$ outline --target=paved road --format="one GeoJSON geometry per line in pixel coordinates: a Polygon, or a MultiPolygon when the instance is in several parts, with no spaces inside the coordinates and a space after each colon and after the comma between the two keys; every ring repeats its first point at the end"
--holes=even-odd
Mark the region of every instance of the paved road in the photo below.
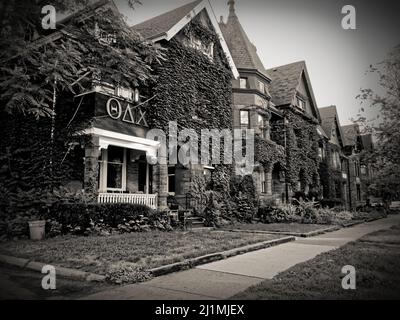
{"type": "Polygon", "coordinates": [[[311,259],[320,253],[335,249],[347,243],[358,239],[366,234],[383,229],[387,229],[396,224],[400,223],[400,214],[380,220],[363,224],[310,238],[299,238],[294,242],[256,251],[200,266],[196,268],[159,277],[144,283],[125,286],[101,292],[85,297],[85,299],[114,299],[123,300],[128,299],[155,300],[162,299],[169,300],[225,299],[251,286],[259,283],[266,279],[270,279],[279,273],[297,264],[311,259]]]}

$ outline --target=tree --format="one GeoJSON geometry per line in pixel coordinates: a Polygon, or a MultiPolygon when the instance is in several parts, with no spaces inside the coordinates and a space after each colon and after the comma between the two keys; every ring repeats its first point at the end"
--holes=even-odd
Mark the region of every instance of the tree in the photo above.
{"type": "Polygon", "coordinates": [[[377,140],[373,150],[363,154],[364,160],[373,164],[376,173],[370,186],[370,192],[375,195],[382,197],[386,200],[399,199],[400,195],[400,132],[399,128],[400,122],[400,44],[390,52],[385,60],[376,66],[371,66],[370,72],[376,74],[379,79],[378,86],[373,89],[363,89],[358,97],[364,105],[367,105],[367,109],[363,108],[355,121],[363,127],[365,132],[373,134],[377,140]],[[377,116],[374,117],[365,115],[370,111],[377,116]]]}
{"type": "MultiPolygon", "coordinates": [[[[92,80],[102,80],[114,85],[130,88],[148,86],[154,79],[153,65],[164,59],[164,50],[158,45],[145,40],[127,25],[111,0],[101,0],[93,4],[88,0],[53,0],[52,4],[58,12],[68,10],[74,13],[56,25],[56,30],[43,30],[41,23],[42,16],[41,9],[48,1],[37,0],[17,1],[0,1],[0,137],[0,222],[4,217],[4,212],[13,217],[19,213],[32,214],[39,211],[48,200],[57,199],[56,190],[78,172],[82,172],[83,160],[82,150],[84,136],[77,137],[76,133],[85,128],[93,116],[88,114],[78,115],[79,103],[75,96],[91,90],[92,80]]],[[[126,0],[132,5],[138,1],[126,0]]]]}
{"type": "MultiPolygon", "coordinates": [[[[161,46],[144,40],[139,34],[127,26],[121,14],[114,10],[112,1],[102,0],[90,5],[90,0],[55,0],[52,4],[58,12],[67,10],[72,11],[81,10],[64,21],[57,24],[56,30],[43,30],[41,23],[43,6],[49,3],[42,0],[19,1],[15,0],[0,3],[1,32],[0,37],[0,111],[29,113],[39,117],[53,115],[54,93],[67,90],[75,95],[86,89],[82,83],[88,79],[99,78],[118,85],[133,87],[145,84],[153,78],[151,64],[163,58],[161,46]],[[115,41],[106,41],[102,38],[103,34],[112,36],[115,41]]],[[[126,0],[132,6],[139,2],[135,0],[126,0]]]]}

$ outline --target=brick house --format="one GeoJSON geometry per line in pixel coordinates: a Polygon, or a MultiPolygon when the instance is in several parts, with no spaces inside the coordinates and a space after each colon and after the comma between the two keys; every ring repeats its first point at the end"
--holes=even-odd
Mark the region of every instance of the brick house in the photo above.
{"type": "Polygon", "coordinates": [[[318,193],[319,185],[317,146],[321,132],[318,132],[320,121],[320,117],[319,110],[316,103],[310,79],[305,62],[301,61],[273,68],[266,71],[272,76],[272,83],[270,89],[273,105],[284,115],[284,130],[278,130],[275,134],[276,140],[285,141],[286,149],[286,165],[288,190],[289,196],[298,191],[308,194],[311,191],[318,193]]]}
{"type": "Polygon", "coordinates": [[[337,112],[336,106],[328,106],[328,107],[319,108],[321,116],[321,125],[327,137],[327,142],[325,140],[323,161],[321,161],[320,168],[320,173],[323,190],[323,198],[330,205],[340,205],[347,208],[350,208],[350,192],[353,188],[349,184],[349,179],[352,168],[349,157],[343,152],[346,144],[345,136],[341,126],[337,112]]]}
{"type": "MultiPolygon", "coordinates": [[[[191,164],[184,166],[179,164],[173,165],[166,163],[149,164],[146,160],[149,156],[157,156],[158,142],[146,138],[146,133],[152,128],[167,129],[167,121],[181,122],[185,115],[156,115],[156,110],[164,109],[163,101],[156,98],[148,104],[147,113],[140,108],[135,110],[140,113],[132,118],[141,120],[136,122],[126,121],[126,110],[121,112],[119,105],[125,106],[120,96],[116,96],[114,91],[106,95],[104,88],[97,88],[98,115],[105,116],[101,122],[97,122],[87,131],[93,135],[93,145],[86,148],[86,154],[85,179],[96,179],[99,183],[98,198],[100,202],[136,202],[148,204],[162,209],[167,207],[167,198],[172,195],[182,207],[187,206],[187,195],[191,193],[194,177],[211,176],[214,169],[213,165],[191,164]],[[118,174],[114,169],[118,165],[118,174]],[[99,162],[99,170],[95,169],[99,162]]],[[[173,43],[184,48],[190,48],[192,56],[199,55],[203,61],[208,61],[210,68],[219,63],[229,72],[232,78],[237,77],[238,72],[223,37],[218,23],[215,19],[208,1],[198,0],[131,27],[147,40],[155,42],[168,49],[166,53],[167,61],[173,61],[171,55],[174,49],[173,43]],[[192,33],[188,30],[190,23],[196,23],[215,36],[216,42],[206,42],[192,33]]],[[[190,99],[201,101],[207,99],[199,88],[195,93],[191,92],[189,87],[182,86],[179,93],[174,87],[168,93],[170,97],[184,92],[190,94],[190,99]]],[[[207,125],[198,124],[203,120],[201,115],[188,115],[187,126],[191,128],[206,129],[207,125]]],[[[160,75],[168,67],[184,68],[178,61],[174,67],[165,62],[160,68],[160,75]]],[[[189,82],[197,89],[196,78],[182,80],[189,82]]],[[[175,107],[182,107],[190,102],[182,100],[175,107]]],[[[226,99],[225,103],[230,109],[230,100],[226,99]]],[[[129,89],[120,93],[130,95],[129,89]]],[[[153,90],[164,90],[164,88],[156,88],[153,90]]],[[[87,192],[97,193],[95,189],[87,192]]],[[[224,79],[217,79],[216,84],[224,79]]],[[[228,95],[230,90],[225,90],[228,95]]]]}
{"type": "MultiPolygon", "coordinates": [[[[188,129],[255,129],[255,166],[252,174],[256,195],[260,205],[278,205],[288,201],[296,192],[320,194],[327,200],[350,208],[365,200],[365,187],[371,177],[371,168],[359,161],[359,153],[373,146],[371,137],[361,136],[355,127],[341,127],[335,106],[318,109],[305,61],[301,61],[265,70],[255,45],[251,43],[236,14],[234,0],[229,0],[229,18],[217,21],[208,0],[197,0],[131,27],[145,40],[154,42],[166,49],[166,61],[153,68],[159,79],[150,87],[125,88],[112,86],[106,82],[92,81],[90,90],[76,97],[77,117],[81,112],[90,113],[92,120],[83,133],[89,137],[76,157],[76,171],[82,172],[66,184],[72,189],[83,190],[100,203],[121,202],[145,204],[153,208],[167,209],[169,196],[173,196],[181,207],[188,207],[188,195],[198,195],[204,192],[212,177],[220,174],[221,167],[213,164],[187,164],[150,163],[149,159],[159,157],[160,142],[147,138],[147,133],[154,128],[168,130],[168,121],[174,121],[188,129]],[[180,74],[181,78],[174,78],[174,74],[180,74]]],[[[112,0],[102,0],[92,6],[92,10],[118,10],[112,0]]],[[[57,41],[58,31],[48,36],[49,41],[57,41]]]]}
{"type": "Polygon", "coordinates": [[[372,178],[373,173],[373,169],[369,163],[364,161],[361,155],[363,151],[370,151],[373,146],[372,141],[372,137],[370,134],[362,135],[357,124],[349,125],[341,127],[345,138],[345,143],[343,151],[349,160],[349,186],[350,208],[356,208],[365,205],[367,200],[367,188],[372,178]]]}
{"type": "MultiPolygon", "coordinates": [[[[271,147],[272,151],[284,155],[283,142],[281,146],[271,138],[271,124],[284,121],[283,113],[274,105],[271,95],[269,91],[271,86],[271,78],[260,59],[257,53],[257,49],[251,42],[243,28],[235,12],[235,2],[232,0],[228,2],[229,6],[229,15],[225,23],[222,16],[219,24],[232,56],[240,76],[232,81],[233,94],[232,103],[233,128],[240,129],[253,129],[258,138],[271,147]]],[[[252,175],[258,197],[261,203],[280,203],[286,199],[285,188],[284,166],[283,159],[277,159],[269,161],[258,161],[252,175]]]]}

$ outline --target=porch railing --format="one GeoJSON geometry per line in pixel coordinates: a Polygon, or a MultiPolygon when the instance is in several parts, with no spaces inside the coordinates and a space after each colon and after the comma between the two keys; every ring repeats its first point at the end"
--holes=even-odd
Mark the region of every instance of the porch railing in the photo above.
{"type": "Polygon", "coordinates": [[[98,198],[98,203],[126,203],[146,205],[153,209],[157,209],[157,194],[134,194],[112,193],[99,193],[98,198]]]}

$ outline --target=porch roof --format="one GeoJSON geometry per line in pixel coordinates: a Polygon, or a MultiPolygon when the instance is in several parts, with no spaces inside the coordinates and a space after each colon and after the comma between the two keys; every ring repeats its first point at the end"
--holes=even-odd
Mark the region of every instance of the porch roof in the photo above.
{"type": "Polygon", "coordinates": [[[146,152],[146,155],[152,157],[157,157],[157,150],[160,146],[160,142],[149,139],[123,134],[111,131],[93,127],[85,130],[83,134],[87,134],[97,136],[99,139],[99,149],[108,149],[109,144],[110,145],[130,149],[143,151],[146,152]]]}

